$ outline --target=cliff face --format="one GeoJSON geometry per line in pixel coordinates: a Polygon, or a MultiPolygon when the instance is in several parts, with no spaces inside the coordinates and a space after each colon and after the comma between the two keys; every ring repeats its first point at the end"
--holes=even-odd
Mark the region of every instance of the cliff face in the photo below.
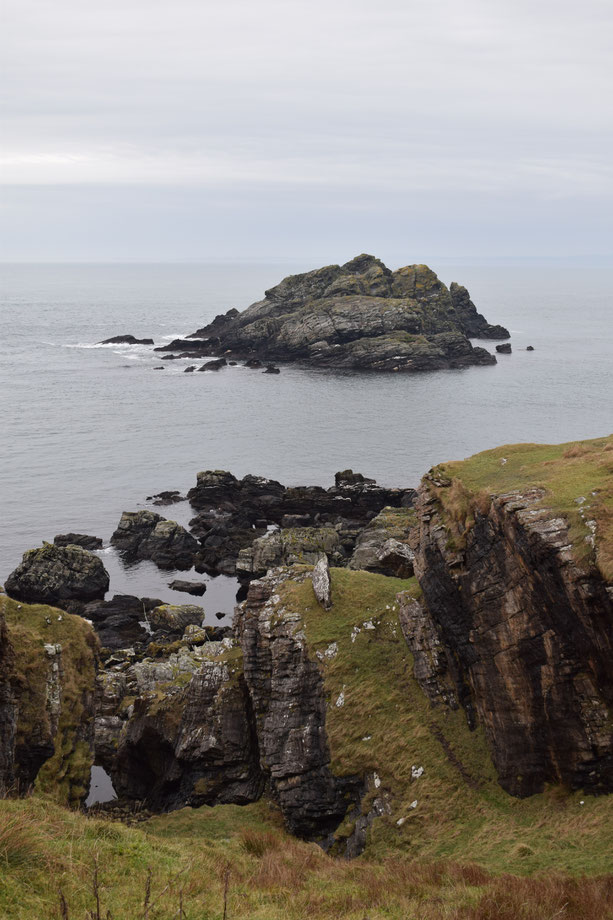
{"type": "Polygon", "coordinates": [[[426,265],[411,265],[392,272],[380,260],[368,255],[361,255],[342,266],[335,265],[287,278],[266,293],[265,298],[240,313],[233,309],[191,336],[202,339],[203,353],[234,354],[268,360],[302,361],[319,366],[410,371],[495,363],[495,357],[482,348],[473,348],[466,336],[509,338],[509,332],[501,326],[492,326],[478,313],[465,288],[455,285],[449,290],[426,265]]]}
{"type": "Polygon", "coordinates": [[[96,661],[96,640],[90,627],[81,619],[47,606],[19,604],[4,596],[0,601],[0,765],[5,790],[24,792],[34,785],[62,802],[79,803],[86,795],[93,756],[94,684],[96,661]]]}
{"type": "Polygon", "coordinates": [[[416,676],[432,702],[462,703],[470,725],[483,725],[502,787],[516,795],[537,793],[549,782],[600,792],[613,791],[613,676],[610,666],[613,653],[613,588],[597,565],[609,519],[607,489],[602,487],[611,466],[611,439],[597,442],[575,457],[572,447],[536,448],[531,460],[529,451],[505,448],[462,463],[435,468],[423,482],[416,505],[418,525],[413,535],[415,570],[426,601],[421,610],[408,601],[402,611],[403,628],[416,659],[416,676]],[[506,484],[521,482],[523,487],[495,494],[496,478],[506,484]],[[527,480],[544,482],[542,487],[526,487],[527,480]]]}

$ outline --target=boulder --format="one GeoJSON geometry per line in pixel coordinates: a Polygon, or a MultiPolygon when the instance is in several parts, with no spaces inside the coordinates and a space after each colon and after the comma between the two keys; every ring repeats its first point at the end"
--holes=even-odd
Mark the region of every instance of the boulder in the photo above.
{"type": "Polygon", "coordinates": [[[497,352],[503,354],[512,354],[512,348],[510,343],[503,343],[495,346],[497,352]]]}
{"type": "Polygon", "coordinates": [[[298,563],[307,564],[316,564],[322,552],[336,560],[342,560],[344,556],[338,533],[333,527],[320,527],[318,528],[292,528],[269,533],[256,539],[250,547],[240,550],[236,566],[237,574],[258,577],[265,574],[270,568],[298,563]]]}
{"type": "Polygon", "coordinates": [[[124,512],[117,528],[111,537],[111,543],[117,547],[128,560],[149,559],[164,569],[187,569],[192,567],[195,555],[200,547],[197,540],[176,522],[167,520],[156,513],[145,510],[135,512],[124,512]]]}
{"type": "Polygon", "coordinates": [[[172,504],[184,501],[187,499],[177,490],[167,490],[147,497],[147,501],[150,501],[154,504],[159,506],[172,504]]]}
{"type": "Polygon", "coordinates": [[[153,350],[157,352],[172,352],[176,351],[189,352],[201,351],[207,348],[208,344],[208,340],[182,339],[176,339],[166,345],[158,346],[153,350]]]}
{"type": "Polygon", "coordinates": [[[147,620],[153,632],[160,632],[166,635],[173,635],[182,636],[187,626],[195,625],[200,626],[204,620],[205,612],[203,608],[195,605],[176,605],[164,604],[151,609],[147,615],[147,620]]]}
{"type": "Polygon", "coordinates": [[[213,360],[207,362],[198,368],[198,371],[217,371],[227,365],[227,362],[225,358],[221,358],[213,360]]]}
{"type": "Polygon", "coordinates": [[[152,631],[147,622],[150,611],[161,606],[162,600],[154,598],[141,598],[129,595],[114,595],[111,600],[91,602],[84,607],[83,616],[92,622],[103,648],[114,650],[132,648],[143,650],[150,641],[152,631]]]}
{"type": "Polygon", "coordinates": [[[190,365],[184,369],[184,373],[191,373],[195,371],[196,370],[196,366],[194,365],[190,365]]]}
{"type": "Polygon", "coordinates": [[[104,597],[109,585],[109,575],[99,557],[76,545],[61,546],[45,543],[41,548],[29,550],[24,554],[22,562],[8,577],[5,587],[9,596],[22,601],[62,606],[71,601],[85,602],[104,597]]]}
{"type": "Polygon", "coordinates": [[[176,579],[169,583],[169,586],[172,590],[187,593],[196,596],[202,596],[205,592],[207,587],[205,583],[201,582],[195,582],[176,579]]]}
{"type": "Polygon", "coordinates": [[[271,365],[268,365],[263,373],[268,374],[280,374],[280,369],[274,365],[270,364],[271,365]]]}
{"type": "Polygon", "coordinates": [[[93,536],[71,532],[67,534],[62,534],[54,536],[54,544],[57,546],[63,546],[74,545],[91,551],[103,548],[103,539],[93,536]]]}

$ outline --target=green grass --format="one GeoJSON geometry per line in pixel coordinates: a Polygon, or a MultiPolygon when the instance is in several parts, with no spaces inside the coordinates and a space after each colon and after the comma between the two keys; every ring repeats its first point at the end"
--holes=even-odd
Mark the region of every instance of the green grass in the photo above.
{"type": "Polygon", "coordinates": [[[416,580],[403,581],[369,573],[332,569],[333,608],[326,613],[315,601],[310,582],[287,582],[279,592],[284,607],[302,611],[309,648],[323,654],[322,665],[328,702],[327,727],[334,771],[339,774],[378,773],[382,790],[389,792],[392,813],[375,821],[366,851],[370,857],[382,858],[393,851],[428,858],[470,859],[492,872],[511,871],[520,875],[551,867],[573,874],[605,872],[613,863],[613,797],[591,797],[554,788],[545,794],[521,800],[509,796],[499,786],[482,731],[469,732],[463,712],[432,707],[413,678],[411,656],[398,624],[396,594],[402,590],[419,597],[416,580]],[[439,740],[441,734],[477,788],[473,787],[449,759],[439,740]],[[411,766],[424,767],[424,774],[414,781],[411,776],[411,766]],[[336,641],[337,655],[328,659],[323,653],[336,641]],[[344,706],[335,705],[342,691],[344,706]],[[376,628],[362,628],[369,620],[376,628]],[[354,627],[361,628],[352,641],[354,627]],[[417,808],[408,807],[417,799],[417,808]]]}
{"type": "Polygon", "coordinates": [[[568,519],[571,537],[578,562],[588,563],[592,557],[606,579],[613,579],[613,435],[604,438],[554,445],[522,444],[504,446],[478,454],[464,461],[439,464],[430,473],[436,478],[450,483],[445,489],[430,485],[452,520],[463,526],[471,526],[475,507],[483,506],[490,496],[539,486],[546,491],[541,505],[552,510],[568,519]],[[594,550],[587,538],[591,535],[586,521],[594,521],[596,526],[594,550]]]}

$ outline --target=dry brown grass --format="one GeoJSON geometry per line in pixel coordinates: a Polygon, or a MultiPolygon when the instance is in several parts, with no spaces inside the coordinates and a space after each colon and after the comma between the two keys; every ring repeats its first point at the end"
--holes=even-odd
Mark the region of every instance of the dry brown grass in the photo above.
{"type": "Polygon", "coordinates": [[[571,879],[554,873],[546,876],[527,878],[505,875],[491,881],[487,891],[480,899],[476,906],[461,910],[456,916],[460,920],[551,920],[609,920],[613,915],[613,876],[571,879]]]}

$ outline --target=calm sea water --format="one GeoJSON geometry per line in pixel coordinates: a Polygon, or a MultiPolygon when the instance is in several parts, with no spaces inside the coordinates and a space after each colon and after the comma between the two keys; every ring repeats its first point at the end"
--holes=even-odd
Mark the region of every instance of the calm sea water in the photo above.
{"type": "MultiPolygon", "coordinates": [[[[289,484],[331,484],[336,470],[352,467],[388,485],[414,486],[430,465],[505,443],[522,441],[555,442],[600,436],[612,430],[610,271],[606,267],[431,265],[447,284],[454,279],[466,285],[479,309],[492,322],[501,322],[512,330],[513,355],[499,356],[498,365],[412,376],[333,373],[286,367],[278,377],[237,367],[217,373],[183,374],[187,361],[163,362],[147,347],[94,347],[100,340],[122,332],[155,339],[156,345],[190,332],[231,307],[243,308],[287,274],[313,265],[152,265],[2,265],[0,393],[2,420],[0,491],[3,525],[0,531],[0,582],[7,576],[27,549],[68,530],[97,534],[107,542],[123,511],[147,507],[146,496],[164,489],[188,490],[200,469],[215,468],[270,476],[289,484]]],[[[125,568],[108,548],[102,554],[111,575],[111,591],[190,600],[167,589],[169,578],[149,562],[125,568]]],[[[232,608],[234,580],[213,579],[203,599],[208,614],[232,608]]],[[[191,513],[186,503],[158,511],[186,523],[191,513]]]]}

